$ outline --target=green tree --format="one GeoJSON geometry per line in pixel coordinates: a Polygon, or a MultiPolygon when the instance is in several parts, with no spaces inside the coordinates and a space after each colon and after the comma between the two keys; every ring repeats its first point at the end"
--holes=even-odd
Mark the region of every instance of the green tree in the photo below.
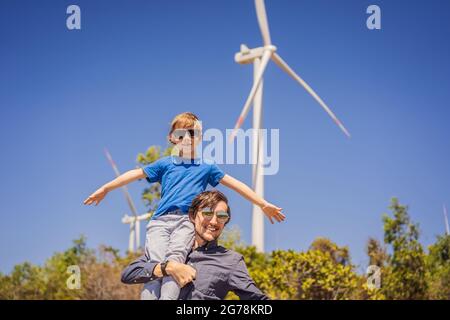
{"type": "Polygon", "coordinates": [[[41,268],[28,262],[26,262],[15,266],[9,275],[0,275],[0,300],[9,299],[26,299],[30,300],[35,299],[39,299],[44,295],[46,288],[46,284],[42,276],[43,274],[41,268]]]}
{"type": "Polygon", "coordinates": [[[330,240],[330,239],[322,237],[317,237],[310,246],[309,250],[317,250],[329,254],[333,261],[338,264],[346,265],[350,265],[350,258],[349,251],[348,247],[340,247],[335,243],[330,240]]]}
{"type": "Polygon", "coordinates": [[[418,225],[411,222],[408,212],[408,207],[400,204],[397,198],[392,198],[390,208],[394,214],[392,218],[386,214],[383,215],[384,231],[384,242],[391,247],[392,253],[388,258],[389,264],[383,271],[382,278],[382,291],[388,299],[426,299],[428,287],[427,282],[427,271],[425,261],[425,254],[419,240],[419,232],[418,225]]]}
{"type": "Polygon", "coordinates": [[[269,258],[269,265],[266,270],[262,270],[253,277],[260,288],[264,291],[273,299],[357,299],[355,295],[361,283],[359,277],[353,270],[351,266],[345,266],[335,261],[328,252],[316,250],[310,250],[306,252],[296,252],[292,250],[285,251],[281,250],[277,250],[272,252],[269,258]]]}
{"type": "Polygon", "coordinates": [[[56,253],[46,261],[42,267],[33,265],[27,262],[15,266],[9,275],[0,274],[0,299],[52,300],[83,299],[138,299],[141,286],[131,286],[120,283],[120,274],[124,267],[137,256],[129,255],[123,258],[118,255],[118,250],[107,246],[101,246],[98,251],[86,248],[86,240],[83,236],[73,241],[73,246],[63,252],[56,253]],[[80,269],[81,285],[79,289],[70,289],[67,285],[67,281],[71,274],[67,272],[69,266],[77,265],[80,269]]]}
{"type": "MultiPolygon", "coordinates": [[[[220,243],[227,248],[235,250],[243,255],[250,274],[259,288],[273,299],[367,299],[380,298],[365,287],[365,279],[354,272],[353,267],[350,263],[348,248],[339,246],[328,239],[318,238],[312,243],[309,250],[305,252],[298,252],[291,250],[276,250],[269,254],[257,252],[255,247],[246,245],[241,241],[239,229],[233,228],[226,231],[220,243]]],[[[228,294],[227,299],[238,299],[234,294],[228,294]]]]}
{"type": "Polygon", "coordinates": [[[429,278],[430,287],[429,292],[431,299],[443,299],[450,300],[450,235],[445,235],[443,236],[438,236],[435,244],[429,246],[429,253],[427,257],[427,266],[430,271],[429,278]]]}
{"type": "Polygon", "coordinates": [[[45,262],[44,266],[40,267],[27,262],[15,266],[10,275],[0,276],[0,299],[76,299],[80,298],[82,294],[82,290],[70,290],[66,284],[66,282],[70,274],[67,273],[67,267],[74,265],[79,265],[92,261],[91,256],[94,252],[86,248],[86,239],[82,235],[80,238],[73,241],[73,246],[61,253],[56,253],[45,262]]]}
{"type": "Polygon", "coordinates": [[[369,265],[374,265],[379,267],[382,268],[386,265],[388,259],[388,255],[385,247],[381,245],[379,241],[373,238],[369,238],[366,247],[366,252],[369,257],[369,265]]]}

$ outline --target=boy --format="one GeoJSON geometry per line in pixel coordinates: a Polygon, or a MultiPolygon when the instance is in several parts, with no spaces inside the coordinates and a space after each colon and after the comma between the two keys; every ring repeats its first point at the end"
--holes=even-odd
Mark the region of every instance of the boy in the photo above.
{"type": "MultiPolygon", "coordinates": [[[[199,194],[205,190],[208,184],[214,187],[220,183],[234,190],[253,203],[259,206],[272,224],[274,219],[281,223],[285,218],[282,209],[268,202],[259,196],[245,184],[224,173],[217,165],[203,161],[196,156],[196,147],[201,140],[201,126],[198,117],[191,113],[187,112],[178,115],[173,119],[168,137],[169,141],[175,146],[171,156],[164,157],[142,168],[131,170],[123,174],[100,188],[85,200],[84,204],[90,205],[95,202],[96,206],[104,198],[109,191],[118,188],[138,179],[146,178],[150,183],[157,182],[161,183],[161,200],[156,211],[153,215],[147,226],[145,253],[151,261],[163,263],[170,261],[184,263],[188,253],[192,247],[194,236],[194,228],[188,217],[189,208],[193,199],[199,194]]],[[[155,280],[146,286],[145,296],[140,298],[170,300],[177,299],[180,289],[176,282],[169,276],[165,274],[162,280],[155,280]]]]}

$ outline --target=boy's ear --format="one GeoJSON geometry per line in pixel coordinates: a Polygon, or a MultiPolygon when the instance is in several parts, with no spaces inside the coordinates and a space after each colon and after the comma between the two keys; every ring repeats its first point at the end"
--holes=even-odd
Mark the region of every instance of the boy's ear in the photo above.
{"type": "Polygon", "coordinates": [[[177,145],[172,141],[171,136],[172,135],[167,135],[167,139],[170,144],[173,145],[177,145]]]}

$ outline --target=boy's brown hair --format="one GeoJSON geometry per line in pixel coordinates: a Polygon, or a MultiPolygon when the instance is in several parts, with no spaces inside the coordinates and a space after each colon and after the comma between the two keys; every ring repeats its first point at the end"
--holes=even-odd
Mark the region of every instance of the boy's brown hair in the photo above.
{"type": "Polygon", "coordinates": [[[182,128],[186,129],[191,128],[197,127],[200,125],[200,121],[198,117],[193,113],[189,112],[185,112],[175,116],[171,123],[171,127],[170,129],[169,136],[172,134],[175,129],[182,128]]]}

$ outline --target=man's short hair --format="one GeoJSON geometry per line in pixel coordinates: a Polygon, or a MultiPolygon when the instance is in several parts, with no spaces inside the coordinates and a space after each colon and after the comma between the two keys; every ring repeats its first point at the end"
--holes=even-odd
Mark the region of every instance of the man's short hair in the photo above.
{"type": "Polygon", "coordinates": [[[221,201],[225,202],[227,206],[227,212],[230,218],[226,224],[231,220],[231,210],[228,201],[227,197],[221,192],[214,189],[209,191],[205,191],[197,195],[194,199],[189,209],[189,216],[194,220],[198,212],[199,211],[204,208],[210,208],[214,210],[218,203],[221,201]]]}

